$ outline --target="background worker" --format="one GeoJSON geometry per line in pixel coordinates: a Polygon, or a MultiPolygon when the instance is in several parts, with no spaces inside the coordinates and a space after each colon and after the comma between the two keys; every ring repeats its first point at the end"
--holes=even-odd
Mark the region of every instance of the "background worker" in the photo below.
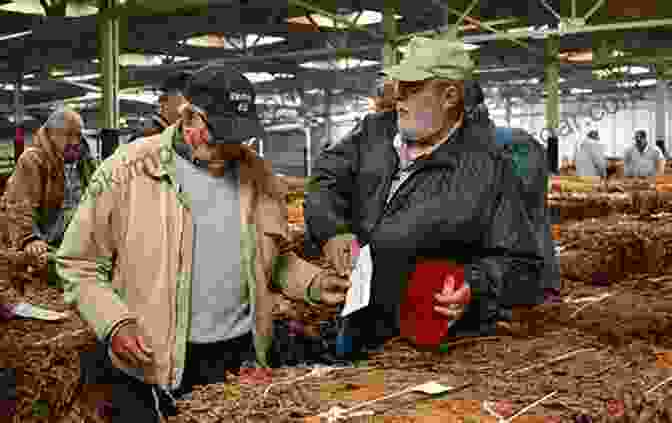
{"type": "Polygon", "coordinates": [[[627,149],[624,154],[624,177],[652,177],[664,174],[665,164],[665,159],[660,149],[655,145],[650,143],[647,139],[647,133],[643,130],[638,130],[635,134],[635,144],[627,149]]]}
{"type": "MultiPolygon", "coordinates": [[[[80,115],[74,111],[63,108],[52,113],[42,127],[37,130],[32,145],[21,154],[13,174],[9,179],[4,196],[8,217],[7,228],[12,246],[19,250],[23,250],[35,258],[43,256],[51,248],[56,249],[62,241],[65,231],[73,216],[97,166],[97,162],[91,156],[88,144],[82,136],[84,124],[80,115]]],[[[51,262],[49,279],[52,283],[58,280],[55,270],[51,262]]]]}
{"type": "Polygon", "coordinates": [[[604,144],[600,142],[599,134],[597,130],[590,130],[587,134],[586,138],[581,144],[577,150],[575,159],[576,167],[576,175],[583,177],[597,177],[606,178],[607,174],[607,163],[604,144]]]}

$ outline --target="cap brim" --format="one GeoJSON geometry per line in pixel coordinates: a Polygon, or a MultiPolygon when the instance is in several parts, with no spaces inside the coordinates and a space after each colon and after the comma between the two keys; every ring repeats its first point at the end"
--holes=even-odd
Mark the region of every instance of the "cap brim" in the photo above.
{"type": "Polygon", "coordinates": [[[239,117],[234,118],[217,118],[208,120],[208,125],[214,134],[215,143],[232,144],[244,142],[254,137],[261,137],[265,134],[264,129],[259,119],[239,117]]]}
{"type": "Polygon", "coordinates": [[[392,79],[400,81],[405,81],[410,82],[421,81],[431,79],[434,75],[430,73],[409,65],[405,64],[400,64],[383,69],[382,73],[392,79]]]}

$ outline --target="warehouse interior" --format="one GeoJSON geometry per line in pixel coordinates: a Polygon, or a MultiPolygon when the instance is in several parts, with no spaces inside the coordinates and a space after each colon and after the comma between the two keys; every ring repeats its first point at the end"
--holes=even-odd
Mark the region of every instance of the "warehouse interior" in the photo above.
{"type": "MultiPolygon", "coordinates": [[[[647,157],[645,173],[624,172],[626,149],[633,150],[635,131],[645,130],[649,140],[672,151],[672,2],[655,0],[51,0],[0,0],[0,423],[109,423],[145,421],[160,423],[294,423],[563,422],[672,423],[672,160],[647,157]],[[253,83],[264,135],[249,142],[280,178],[248,178],[243,190],[214,190],[225,185],[188,186],[176,171],[172,178],[124,177],[157,168],[131,154],[158,151],[146,143],[103,164],[84,155],[63,156],[64,173],[24,152],[33,142],[33,134],[55,109],[67,104],[83,116],[86,138],[96,159],[106,159],[150,124],[165,78],[208,65],[234,66],[253,83]],[[375,107],[383,67],[400,63],[413,36],[447,39],[456,34],[472,56],[501,152],[473,155],[469,144],[449,143],[415,171],[410,147],[399,142],[396,152],[382,143],[315,164],[325,148],[338,144],[375,107]],[[272,330],[246,350],[270,347],[277,361],[269,366],[246,355],[231,330],[196,347],[189,333],[203,308],[208,321],[235,302],[249,326],[272,330]],[[146,377],[164,370],[173,383],[186,374],[205,376],[183,391],[138,381],[119,366],[133,345],[164,360],[141,369],[146,377]],[[606,157],[590,162],[600,175],[581,175],[571,161],[590,131],[598,131],[606,157]],[[408,287],[393,306],[350,321],[343,311],[375,302],[377,295],[393,293],[397,286],[408,287]],[[392,310],[406,329],[378,346],[373,339],[390,327],[376,312],[392,310]],[[266,181],[286,182],[285,199],[258,194],[266,181]],[[58,209],[49,245],[43,229],[45,210],[58,209]],[[451,332],[454,323],[474,318],[474,331],[451,332]],[[362,354],[342,356],[358,337],[362,354]],[[533,305],[517,297],[537,291],[533,305]],[[104,189],[120,175],[121,189],[104,189]],[[171,329],[154,338],[159,323],[171,329]],[[152,354],[140,344],[146,332],[152,354]],[[239,223],[233,200],[242,205],[239,223]],[[502,128],[521,128],[531,136],[502,128]],[[422,346],[418,335],[432,337],[422,346]]],[[[461,136],[482,123],[473,113],[461,136]]],[[[81,139],[72,131],[70,148],[81,139]]],[[[390,120],[388,130],[404,127],[390,120]]]]}
{"type": "Polygon", "coordinates": [[[672,116],[669,111],[670,33],[672,7],[653,0],[643,0],[635,5],[623,0],[536,0],[508,6],[494,0],[342,1],[289,1],[286,5],[270,1],[202,1],[178,2],[126,0],[103,5],[85,1],[19,0],[0,4],[3,51],[0,72],[2,116],[0,137],[6,145],[15,137],[16,121],[24,128],[26,141],[56,105],[66,103],[82,112],[92,139],[102,127],[122,129],[120,141],[156,108],[155,88],[174,70],[192,70],[211,62],[237,66],[256,85],[259,112],[267,132],[262,149],[278,173],[302,177],[322,147],[338,141],[367,110],[367,95],[371,95],[385,61],[403,58],[403,46],[412,34],[439,35],[456,24],[478,63],[477,76],[486,92],[490,112],[497,125],[523,128],[544,142],[544,128],[558,128],[560,157],[571,156],[575,147],[589,129],[599,129],[610,156],[618,158],[631,143],[635,129],[646,129],[651,139],[664,140],[669,150],[672,116]],[[112,41],[118,54],[109,61],[118,74],[118,87],[104,83],[104,16],[113,16],[116,27],[112,41]]]}

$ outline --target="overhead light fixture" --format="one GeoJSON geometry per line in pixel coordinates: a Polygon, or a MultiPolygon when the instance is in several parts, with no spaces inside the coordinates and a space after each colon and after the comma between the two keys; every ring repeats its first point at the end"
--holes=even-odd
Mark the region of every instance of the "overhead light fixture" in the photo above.
{"type": "MultiPolygon", "coordinates": [[[[13,84],[9,83],[3,85],[3,90],[8,91],[15,91],[16,86],[13,84]]],[[[36,90],[36,88],[32,86],[22,85],[21,88],[22,91],[32,91],[36,90]]]]}
{"type": "Polygon", "coordinates": [[[594,92],[592,90],[592,89],[570,88],[570,94],[574,95],[581,94],[586,94],[594,92]]]}
{"type": "Polygon", "coordinates": [[[101,77],[101,74],[97,73],[95,74],[82,75],[72,76],[67,76],[62,79],[69,82],[77,82],[90,80],[97,79],[101,77]]]}
{"type": "Polygon", "coordinates": [[[213,48],[221,48],[229,50],[239,50],[246,46],[258,46],[269,45],[284,42],[286,39],[282,37],[268,36],[263,36],[256,34],[247,34],[244,38],[223,34],[207,34],[189,38],[185,40],[177,41],[181,45],[186,45],[194,47],[213,48]]]}
{"type": "Polygon", "coordinates": [[[34,79],[35,75],[31,73],[29,74],[23,75],[23,79],[34,79]]]}
{"type": "Polygon", "coordinates": [[[530,79],[522,79],[507,81],[507,84],[512,85],[535,85],[540,83],[538,82],[540,82],[538,78],[534,78],[530,79]]]}
{"type": "MultiPolygon", "coordinates": [[[[35,117],[34,117],[30,115],[25,115],[25,113],[21,120],[25,121],[36,120],[35,117]]],[[[11,123],[14,123],[15,121],[15,117],[14,115],[11,115],[7,116],[7,120],[11,123]]]]}
{"type": "Polygon", "coordinates": [[[508,29],[506,32],[511,33],[530,32],[535,30],[535,27],[533,26],[529,26],[527,27],[521,27],[508,29]]]}
{"type": "Polygon", "coordinates": [[[164,55],[136,54],[138,53],[126,53],[119,56],[119,64],[122,66],[156,66],[161,65],[170,57],[174,59],[177,62],[188,60],[191,58],[187,57],[176,57],[164,55]]]}
{"type": "Polygon", "coordinates": [[[364,60],[353,58],[343,58],[333,61],[324,61],[306,62],[299,65],[301,67],[309,69],[328,70],[332,69],[335,67],[339,70],[367,67],[378,65],[381,63],[377,61],[364,60]]]}
{"type": "Polygon", "coordinates": [[[54,71],[50,71],[49,74],[52,77],[64,77],[70,75],[71,75],[72,72],[71,71],[53,70],[54,71]]]}
{"type": "Polygon", "coordinates": [[[32,29],[27,31],[5,35],[0,36],[0,41],[3,41],[11,39],[24,37],[33,33],[32,29]]]}
{"type": "Polygon", "coordinates": [[[152,105],[156,105],[158,101],[159,96],[152,91],[143,90],[138,92],[132,93],[120,93],[118,98],[125,100],[138,102],[152,105]]]}

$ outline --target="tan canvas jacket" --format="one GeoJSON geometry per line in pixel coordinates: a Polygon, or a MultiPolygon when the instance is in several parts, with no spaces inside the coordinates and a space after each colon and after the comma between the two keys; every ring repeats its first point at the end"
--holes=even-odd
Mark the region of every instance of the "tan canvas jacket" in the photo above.
{"type": "MultiPolygon", "coordinates": [[[[171,389],[179,387],[185,363],[185,346],[189,338],[190,322],[193,228],[188,193],[182,191],[175,181],[175,151],[172,145],[179,134],[174,124],[161,134],[121,147],[98,168],[57,254],[57,271],[65,281],[65,301],[77,304],[81,316],[94,328],[99,340],[107,340],[119,324],[129,319],[137,320],[147,335],[155,356],[156,368],[145,372],[145,379],[171,389]]],[[[240,213],[241,249],[241,282],[246,284],[256,317],[254,339],[259,365],[268,366],[267,356],[272,340],[272,312],[274,297],[272,290],[281,291],[290,298],[306,299],[308,285],[322,269],[298,258],[295,254],[281,251],[281,245],[288,237],[287,210],[282,187],[270,171],[261,171],[266,165],[252,152],[240,165],[240,213]]],[[[124,371],[125,365],[112,355],[114,364],[124,371]]]]}

